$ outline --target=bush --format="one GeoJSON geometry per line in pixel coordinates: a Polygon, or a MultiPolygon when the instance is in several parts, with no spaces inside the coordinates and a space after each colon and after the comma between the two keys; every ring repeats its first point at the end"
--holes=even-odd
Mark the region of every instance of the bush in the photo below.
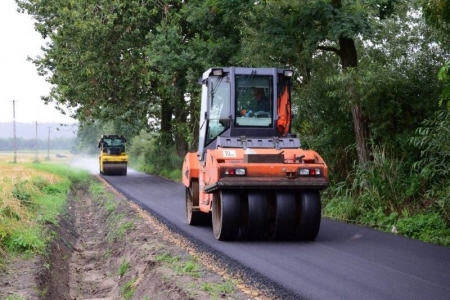
{"type": "Polygon", "coordinates": [[[373,211],[365,211],[363,215],[358,218],[358,222],[367,226],[384,231],[390,231],[397,221],[400,215],[396,212],[393,212],[388,215],[386,215],[382,208],[378,208],[373,211]]]}
{"type": "Polygon", "coordinates": [[[371,155],[372,161],[363,166],[355,164],[352,172],[349,173],[346,182],[342,182],[335,185],[331,193],[334,193],[336,198],[341,198],[340,201],[351,202],[359,208],[356,210],[352,208],[352,215],[357,212],[361,213],[375,211],[381,207],[383,211],[392,212],[399,212],[403,204],[408,200],[404,195],[412,196],[416,188],[410,188],[411,183],[407,182],[409,176],[404,171],[403,161],[391,158],[382,147],[374,147],[371,155]]]}
{"type": "MultiPolygon", "coordinates": [[[[373,160],[365,166],[354,166],[354,170],[349,174],[347,181],[338,183],[332,186],[323,193],[323,213],[327,217],[355,224],[359,224],[388,232],[395,226],[399,234],[424,241],[448,246],[450,242],[450,200],[448,196],[450,192],[450,180],[436,180],[442,176],[433,176],[435,185],[431,186],[423,174],[406,172],[409,165],[401,160],[392,159],[382,148],[378,147],[371,154],[373,160]]],[[[431,163],[432,159],[426,162],[431,163]]]]}
{"type": "Polygon", "coordinates": [[[429,180],[438,180],[444,178],[448,178],[450,174],[450,139],[448,139],[448,133],[450,129],[450,111],[440,111],[435,114],[433,118],[428,119],[423,122],[423,127],[416,129],[417,136],[411,138],[411,143],[421,151],[421,160],[415,163],[414,166],[415,170],[429,180]]]}
{"type": "Polygon", "coordinates": [[[450,246],[450,229],[446,223],[441,216],[437,213],[423,214],[422,213],[403,219],[399,219],[396,225],[398,232],[403,235],[411,238],[421,240],[427,242],[444,245],[445,246],[450,246]]]}
{"type": "Polygon", "coordinates": [[[174,180],[180,180],[181,176],[181,171],[183,160],[177,154],[174,146],[164,146],[160,137],[152,133],[148,133],[144,131],[141,131],[140,135],[134,138],[133,139],[129,148],[128,153],[130,157],[130,164],[138,170],[143,172],[157,175],[174,180]]]}
{"type": "Polygon", "coordinates": [[[356,204],[355,199],[347,195],[340,195],[336,194],[332,197],[328,199],[327,198],[328,193],[326,191],[324,199],[323,206],[324,206],[323,211],[324,216],[334,219],[349,222],[353,222],[357,218],[360,213],[360,207],[356,204]]]}
{"type": "Polygon", "coordinates": [[[133,137],[127,149],[127,153],[130,158],[130,163],[139,166],[144,165],[145,161],[145,153],[152,152],[154,151],[154,144],[155,134],[146,132],[147,131],[142,130],[138,136],[133,137]]]}

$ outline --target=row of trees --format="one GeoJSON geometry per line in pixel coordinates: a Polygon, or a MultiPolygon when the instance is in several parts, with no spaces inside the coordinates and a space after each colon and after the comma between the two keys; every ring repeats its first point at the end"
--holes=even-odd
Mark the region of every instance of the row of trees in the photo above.
{"type": "Polygon", "coordinates": [[[49,141],[47,140],[35,139],[31,139],[17,138],[14,141],[14,138],[0,138],[0,151],[14,151],[14,149],[21,151],[22,150],[36,150],[38,144],[38,150],[67,150],[72,149],[75,143],[75,138],[55,138],[49,141]]]}
{"type": "Polygon", "coordinates": [[[296,69],[297,79],[294,86],[297,120],[293,128],[312,146],[326,152],[328,161],[347,160],[338,164],[348,169],[353,159],[353,153],[341,153],[355,143],[356,157],[360,164],[370,161],[370,142],[386,144],[407,153],[410,149],[404,145],[420,123],[438,109],[438,96],[443,88],[436,75],[448,56],[448,36],[425,24],[420,4],[424,5],[427,18],[436,27],[447,29],[445,1],[366,0],[362,1],[322,0],[292,2],[287,0],[267,1],[228,1],[218,0],[160,1],[121,0],[107,1],[55,1],[17,0],[18,6],[36,18],[36,28],[49,42],[45,48],[45,56],[32,59],[40,73],[48,77],[54,88],[43,100],[69,107],[73,115],[82,122],[115,120],[116,126],[125,127],[135,136],[142,128],[153,129],[150,120],[155,120],[164,144],[172,144],[174,139],[178,155],[183,156],[195,143],[195,133],[198,123],[198,92],[197,79],[204,70],[212,66],[231,65],[288,67],[296,69]],[[191,101],[185,101],[185,94],[191,94],[191,101]]]}
{"type": "MultiPolygon", "coordinates": [[[[395,170],[402,187],[404,203],[417,203],[417,199],[427,197],[444,186],[446,181],[442,170],[449,169],[448,132],[449,124],[446,104],[450,103],[450,63],[450,4],[445,0],[305,0],[301,1],[279,0],[151,0],[147,1],[137,0],[16,0],[20,8],[36,18],[36,29],[48,40],[43,56],[32,59],[40,73],[53,84],[53,89],[43,100],[67,107],[84,128],[79,131],[80,141],[90,148],[102,133],[121,133],[138,141],[146,138],[151,131],[157,132],[154,149],[172,149],[180,157],[195,146],[199,115],[199,87],[196,81],[208,67],[236,65],[243,66],[293,68],[296,74],[293,90],[293,108],[296,114],[291,129],[301,137],[304,147],[316,149],[326,160],[331,170],[333,183],[343,182],[347,189],[353,189],[352,196],[359,197],[371,183],[365,177],[381,156],[388,163],[386,175],[395,170]],[[147,131],[139,138],[141,130],[147,131]]],[[[387,212],[400,209],[401,205],[386,205],[382,208],[387,212]]],[[[450,200],[439,207],[446,213],[450,212],[450,200]]]]}

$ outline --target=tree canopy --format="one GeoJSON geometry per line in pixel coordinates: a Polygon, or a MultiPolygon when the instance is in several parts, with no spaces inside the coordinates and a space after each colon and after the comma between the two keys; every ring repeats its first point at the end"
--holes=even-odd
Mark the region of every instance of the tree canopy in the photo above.
{"type": "MultiPolygon", "coordinates": [[[[47,41],[42,57],[33,58],[33,62],[54,88],[42,100],[71,108],[71,112],[81,123],[113,122],[115,130],[124,130],[130,135],[138,135],[141,129],[159,131],[163,145],[174,145],[180,157],[195,146],[199,109],[199,86],[197,82],[203,71],[212,66],[252,66],[289,67],[296,71],[293,93],[295,116],[292,129],[301,136],[304,145],[315,148],[324,155],[341,179],[348,173],[355,159],[361,164],[370,162],[372,145],[391,146],[399,159],[411,151],[411,145],[408,140],[420,123],[438,109],[438,98],[444,87],[436,75],[448,57],[449,42],[438,30],[448,30],[448,6],[446,1],[367,0],[361,1],[319,0],[294,1],[282,0],[247,1],[229,0],[146,1],[134,0],[89,1],[81,0],[16,0],[20,8],[35,18],[36,28],[47,41]],[[432,26],[425,25],[421,10],[432,26]]],[[[441,80],[448,80],[448,65],[439,72],[441,80]]]]}

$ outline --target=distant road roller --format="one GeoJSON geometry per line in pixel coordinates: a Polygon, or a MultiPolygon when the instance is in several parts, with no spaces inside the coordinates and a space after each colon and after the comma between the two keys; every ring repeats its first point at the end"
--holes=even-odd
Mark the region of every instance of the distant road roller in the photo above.
{"type": "Polygon", "coordinates": [[[125,150],[126,138],[122,135],[102,135],[99,141],[98,146],[99,150],[100,148],[99,163],[100,175],[116,175],[127,176],[127,171],[128,157],[125,150]]]}
{"type": "Polygon", "coordinates": [[[202,88],[198,151],[188,153],[185,158],[182,171],[182,180],[186,188],[186,216],[188,224],[194,225],[212,221],[212,225],[215,238],[219,240],[251,239],[300,240],[314,240],[318,234],[321,221],[321,198],[320,191],[328,187],[328,167],[320,155],[315,151],[302,148],[299,138],[290,132],[291,126],[291,81],[294,71],[271,68],[250,68],[228,67],[226,68],[212,68],[206,71],[201,79],[202,88]]]}

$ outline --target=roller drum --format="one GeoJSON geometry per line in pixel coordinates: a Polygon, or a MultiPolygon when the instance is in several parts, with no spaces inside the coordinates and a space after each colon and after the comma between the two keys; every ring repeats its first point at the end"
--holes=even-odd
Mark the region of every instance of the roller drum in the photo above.
{"type": "Polygon", "coordinates": [[[127,173],[127,163],[106,163],[106,161],[103,165],[103,174],[106,175],[126,175],[127,173]]]}

